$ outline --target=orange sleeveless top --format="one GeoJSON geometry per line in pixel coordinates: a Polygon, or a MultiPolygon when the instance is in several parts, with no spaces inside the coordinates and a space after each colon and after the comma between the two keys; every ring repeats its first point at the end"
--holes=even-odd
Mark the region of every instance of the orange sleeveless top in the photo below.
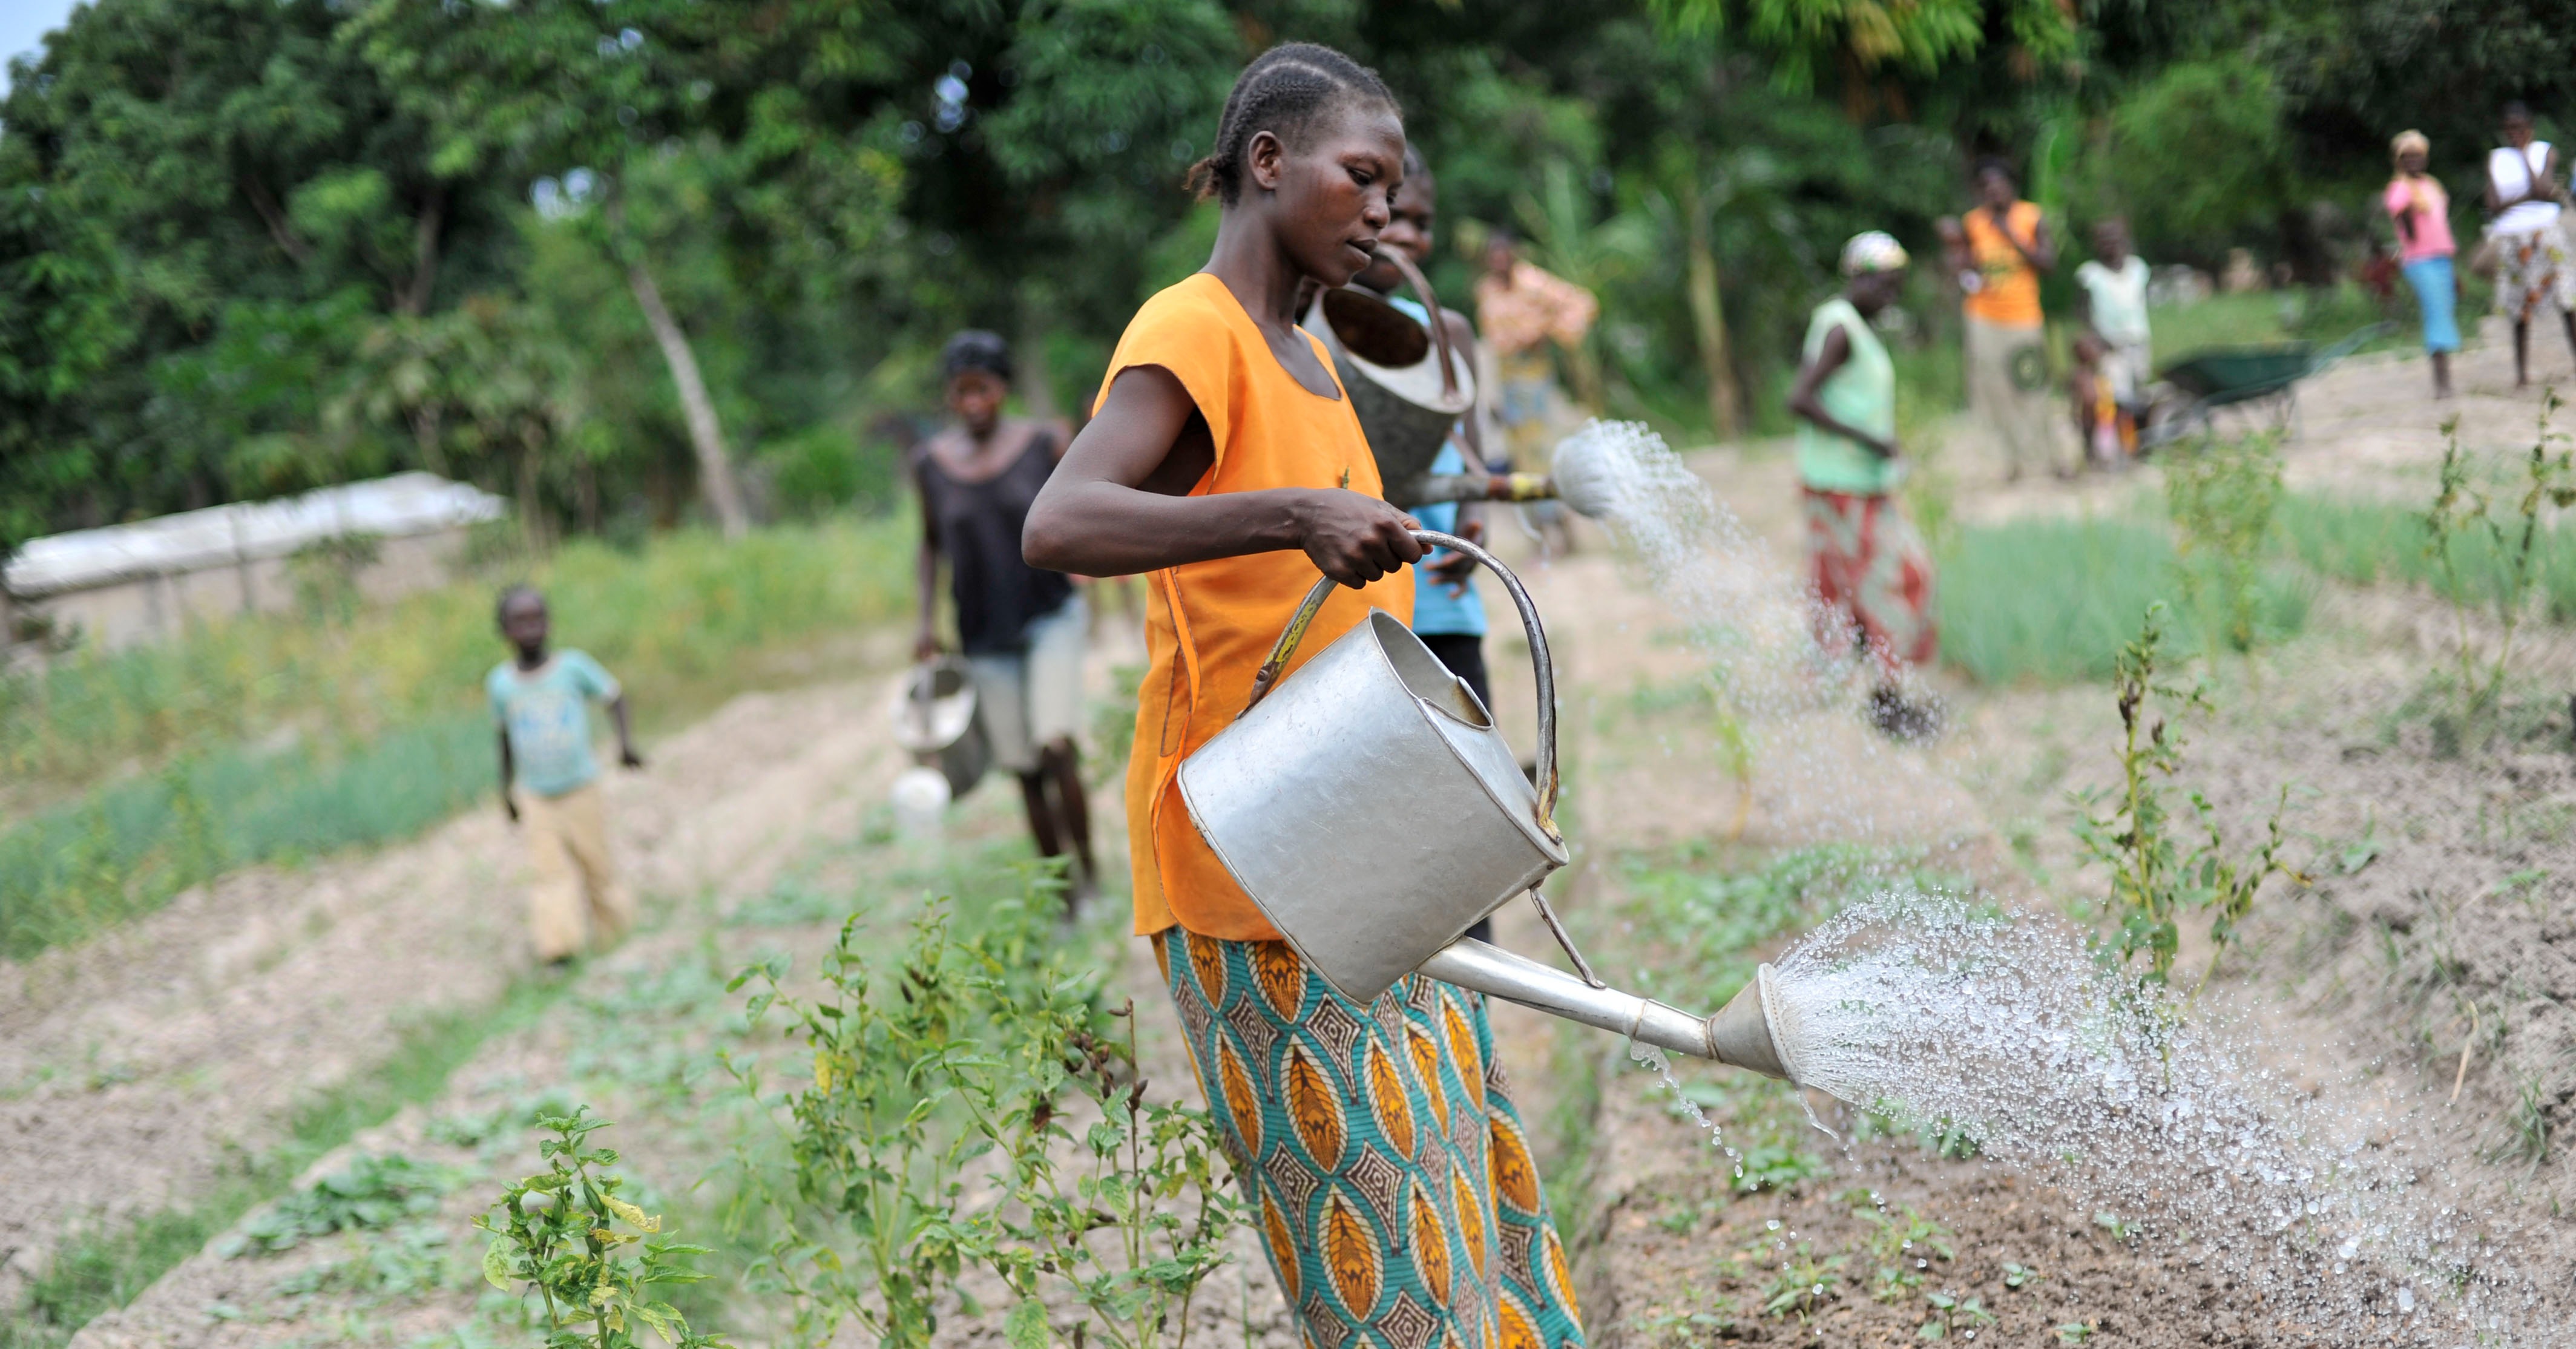
{"type": "MultiPolygon", "coordinates": [[[[1255,673],[1318,573],[1303,553],[1292,549],[1188,564],[1150,573],[1146,625],[1149,664],[1141,683],[1126,795],[1137,934],[1157,933],[1178,924],[1196,935],[1238,940],[1275,940],[1279,935],[1231,877],[1191,823],[1175,780],[1180,761],[1230,723],[1246,705],[1255,673]]],[[[1348,489],[1381,497],[1379,472],[1347,397],[1329,399],[1310,392],[1281,366],[1250,316],[1218,277],[1200,272],[1151,297],[1133,319],[1114,352],[1094,410],[1122,371],[1158,365],[1179,379],[1210,427],[1215,462],[1190,495],[1291,487],[1348,489]]],[[[1357,591],[1337,588],[1313,622],[1285,676],[1379,607],[1409,622],[1415,585],[1401,571],[1357,591]]],[[[1327,373],[1333,365],[1318,341],[1305,335],[1327,373]]]]}
{"type": "MultiPolygon", "coordinates": [[[[1967,214],[1962,221],[1973,261],[1982,278],[1982,289],[1964,298],[1964,312],[1989,323],[2017,327],[2038,327],[2043,321],[2039,275],[1995,226],[1982,207],[1967,214]]],[[[2018,201],[2006,210],[2006,229],[2025,247],[2036,243],[2041,209],[2029,201],[2018,201]]]]}

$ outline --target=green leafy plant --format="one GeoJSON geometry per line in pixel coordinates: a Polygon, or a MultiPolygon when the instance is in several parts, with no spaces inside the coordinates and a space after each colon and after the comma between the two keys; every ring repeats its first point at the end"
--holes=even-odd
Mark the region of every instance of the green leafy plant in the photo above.
{"type": "Polygon", "coordinates": [[[1872,1207],[1855,1209],[1854,1216],[1870,1228],[1864,1247],[1864,1256],[1875,1271],[1872,1281],[1872,1297],[1881,1302],[1894,1302],[1910,1296],[1920,1285],[1932,1259],[1948,1262],[1956,1256],[1949,1231],[1909,1206],[1901,1218],[1884,1210],[1872,1207]]]}
{"type": "Polygon", "coordinates": [[[2137,638],[2123,646],[2114,685],[2124,734],[2117,754],[2122,780],[2112,787],[2074,796],[2082,812],[2074,830],[2082,853],[2112,871],[2108,908],[2119,925],[2108,939],[2097,939],[2096,953],[2106,966],[2126,966],[2142,953],[2147,957],[2146,981],[2169,984],[2179,948],[2179,917],[2190,910],[2211,912],[2214,952],[2192,993],[2205,986],[2264,882],[2276,874],[2301,879],[2279,856],[2286,841],[2280,824],[2289,796],[2285,786],[2269,822],[2266,842],[2242,859],[2229,855],[2213,806],[2196,790],[2188,795],[2206,841],[2191,847],[2174,838],[2175,819],[2165,802],[2162,781],[2175,775],[2183,761],[2183,740],[2159,706],[2178,713],[2211,709],[2201,685],[2179,686],[2162,678],[2164,605],[2149,606],[2137,638]]]}
{"type": "Polygon", "coordinates": [[[1670,1304],[1650,1308],[1630,1323],[1647,1344],[1689,1346],[1718,1343],[1742,1338],[1743,1326],[1732,1313],[1714,1309],[1720,1302],[1694,1279],[1685,1278],[1680,1294],[1670,1304]]]}
{"type": "MultiPolygon", "coordinates": [[[[1041,1292],[1059,1284],[1088,1315],[1068,1333],[1077,1346],[1095,1332],[1123,1349],[1181,1342],[1195,1290],[1219,1264],[1240,1209],[1221,1176],[1217,1135],[1204,1111],[1152,1101],[1136,1069],[1132,1007],[1103,1011],[1096,976],[1070,973],[1043,945],[1058,907],[1053,876],[1033,878],[1025,895],[997,906],[985,931],[962,937],[944,903],[924,912],[892,967],[877,969],[865,915],[853,913],[822,966],[823,993],[807,1001],[786,993],[784,961],[749,969],[732,986],[760,982],[748,1010],[754,1024],[776,1007],[812,1056],[812,1080],[784,1098],[785,1181],[746,1164],[745,1211],[763,1212],[779,1234],[753,1270],[756,1286],[788,1295],[796,1338],[819,1345],[851,1321],[891,1349],[918,1349],[936,1333],[941,1302],[970,1264],[990,1265],[1015,1295],[1004,1329],[1014,1349],[1039,1349],[1053,1338],[1041,1292]]],[[[751,1064],[727,1060],[756,1098],[759,1082],[751,1064]]]]}
{"type": "Polygon", "coordinates": [[[2567,449],[2552,455],[2551,417],[2564,404],[2554,391],[2544,396],[2532,447],[2523,462],[2522,490],[2507,513],[2499,513],[2495,501],[2475,485],[2472,461],[2461,449],[2455,417],[2444,422],[2445,448],[2435,500],[2424,516],[2427,552],[2436,563],[2455,621],[2455,654],[2462,730],[2480,734],[2491,730],[2511,664],[2516,635],[2542,571],[2544,534],[2540,517],[2545,506],[2576,506],[2576,465],[2567,449]],[[2468,624],[2481,588],[2502,633],[2493,659],[2482,670],[2468,624]],[[2472,587],[2462,576],[2461,542],[2478,539],[2499,562],[2485,587],[2472,587]]]}
{"type": "MultiPolygon", "coordinates": [[[[785,993],[785,959],[744,971],[728,988],[759,980],[746,1016],[756,1026],[773,1006],[788,1014],[787,1034],[802,1039],[811,1056],[811,1084],[787,1096],[784,1130],[793,1176],[783,1190],[755,1172],[746,1192],[771,1213],[780,1234],[752,1271],[756,1286],[788,1295],[796,1337],[807,1344],[828,1342],[844,1320],[854,1321],[887,1349],[925,1346],[938,1324],[937,1300],[979,1252],[978,1235],[964,1213],[964,1166],[992,1141],[984,1132],[958,1127],[958,1116],[995,1119],[1004,1107],[1007,1063],[975,1036],[1006,994],[987,967],[995,962],[976,943],[955,937],[946,905],[935,905],[915,922],[909,942],[891,973],[874,969],[869,955],[876,942],[862,913],[851,913],[822,967],[823,992],[808,1002],[785,993]]],[[[756,1068],[728,1057],[727,1063],[757,1099],[756,1068]]]]}
{"type": "Polygon", "coordinates": [[[2003,1281],[2008,1289],[2018,1290],[2042,1280],[2045,1276],[2033,1268],[2013,1262],[2007,1262],[2003,1267],[2003,1281]]]}
{"type": "Polygon", "coordinates": [[[1830,1298],[1848,1258],[1840,1254],[1817,1257],[1812,1241],[1800,1241],[1762,1291],[1764,1313],[1776,1319],[1795,1314],[1804,1325],[1830,1298]]]}
{"type": "Polygon", "coordinates": [[[2276,436],[2256,434],[2232,439],[2205,437],[2163,460],[2168,508],[2178,534],[2178,572],[2183,593],[2203,615],[2205,628],[2241,653],[2256,646],[2262,598],[2257,585],[2263,549],[2282,490],[2283,463],[2276,436]]]}
{"type": "Polygon", "coordinates": [[[2094,1216],[2094,1224],[2111,1235],[2117,1241],[2128,1242],[2138,1233],[2136,1225],[2109,1211],[2098,1211],[2094,1216]]]}
{"type": "Polygon", "coordinates": [[[1766,1142],[1746,1148],[1737,1166],[1733,1184],[1739,1192],[1750,1194],[1766,1189],[1786,1189],[1806,1180],[1831,1175],[1831,1170],[1821,1157],[1786,1143],[1766,1142]]]}
{"type": "Polygon", "coordinates": [[[1148,1082],[1137,1075],[1134,1007],[1132,1001],[1110,1014],[1124,1030],[1123,1038],[1102,1038],[1066,1019],[1054,1022],[1064,1038],[1040,1037],[1028,1048],[1037,1056],[1026,1097],[1001,1130],[1014,1206],[987,1216],[988,1261],[1020,1297],[1005,1327],[1014,1349],[1041,1349],[1047,1329],[1041,1293],[1050,1280],[1061,1284],[1086,1308],[1105,1339],[1123,1349],[1143,1349],[1163,1343],[1167,1328],[1174,1349],[1186,1343],[1190,1305],[1200,1284],[1228,1259],[1224,1241],[1240,1218],[1241,1204],[1221,1175],[1216,1130],[1203,1110],[1148,1101],[1148,1082]],[[1098,1118],[1076,1133],[1055,1098],[1069,1087],[1098,1118]],[[1068,1150],[1077,1162],[1069,1169],[1059,1157],[1068,1150]],[[1106,1243],[1091,1235],[1106,1228],[1106,1243]]]}
{"type": "Polygon", "coordinates": [[[2090,1323],[2080,1322],[2061,1323],[2053,1329],[2061,1343],[2071,1345],[2081,1345],[2089,1341],[2094,1329],[2090,1323]]]}
{"type": "Polygon", "coordinates": [[[662,1221],[619,1195],[625,1179],[609,1170],[619,1159],[615,1150],[589,1147],[588,1137],[608,1124],[588,1116],[587,1106],[539,1121],[539,1130],[553,1134],[538,1145],[547,1170],[512,1183],[475,1225],[493,1235],[481,1261],[485,1280],[504,1293],[537,1293],[545,1308],[547,1349],[630,1349],[641,1326],[677,1349],[724,1345],[723,1339],[693,1330],[678,1310],[653,1296],[656,1287],[687,1284],[704,1278],[685,1262],[709,1249],[674,1242],[662,1235],[662,1221]]]}
{"type": "Polygon", "coordinates": [[[1916,1329],[1917,1339],[1930,1340],[1945,1339],[1962,1330],[1973,1333],[1974,1329],[1995,1323],[1996,1318],[1982,1307],[1981,1300],[1975,1296],[1961,1298],[1947,1292],[1936,1292],[1925,1295],[1930,1311],[1928,1319],[1916,1329]]]}
{"type": "Polygon", "coordinates": [[[308,1239],[346,1230],[384,1228],[404,1218],[420,1216],[435,1210],[439,1196],[454,1188],[459,1178],[451,1169],[398,1154],[358,1156],[345,1167],[282,1199],[246,1222],[218,1248],[229,1256],[286,1251],[308,1239]]]}

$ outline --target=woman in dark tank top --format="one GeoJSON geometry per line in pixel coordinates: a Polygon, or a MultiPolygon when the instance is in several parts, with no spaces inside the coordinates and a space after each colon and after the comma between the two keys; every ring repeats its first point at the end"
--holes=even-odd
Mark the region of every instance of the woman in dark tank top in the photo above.
{"type": "Polygon", "coordinates": [[[915,655],[927,661],[943,650],[936,624],[938,567],[948,563],[959,648],[974,673],[979,713],[997,762],[1018,775],[1033,839],[1043,856],[1074,853],[1073,903],[1092,893],[1096,886],[1087,808],[1075,739],[1082,712],[1081,677],[1087,616],[1068,576],[1027,565],[1020,541],[1027,511],[1062,453],[1063,440],[1046,427],[1001,416],[1012,372],[1004,340],[990,332],[966,331],[949,340],[941,364],[955,423],[915,447],[908,458],[922,510],[923,534],[918,559],[920,621],[915,655]]]}

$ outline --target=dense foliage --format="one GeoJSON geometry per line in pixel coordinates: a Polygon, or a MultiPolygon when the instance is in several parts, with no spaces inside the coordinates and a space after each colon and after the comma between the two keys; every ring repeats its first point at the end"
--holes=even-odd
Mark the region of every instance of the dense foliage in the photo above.
{"type": "MultiPolygon", "coordinates": [[[[1439,175],[1452,245],[1513,225],[1545,263],[1605,292],[1598,358],[1615,409],[1694,426],[1777,420],[1772,389],[1838,240],[1873,225],[1926,245],[1974,153],[2008,153],[2070,228],[2127,211],[2150,258],[2212,264],[2237,245],[2324,280],[2379,222],[2368,201],[2388,133],[2421,124],[2466,213],[2495,99],[2529,97],[2547,118],[2575,75],[2570,5],[2489,0],[1565,0],[935,0],[608,0],[95,0],[15,70],[0,129],[0,553],[31,534],[419,465],[488,484],[577,529],[673,521],[735,463],[773,512],[888,494],[891,446],[931,404],[927,352],[969,322],[1020,338],[1034,411],[1078,404],[1131,306],[1202,259],[1213,219],[1177,186],[1206,143],[1234,68],[1274,39],[1336,42],[1384,70],[1439,175]]],[[[1459,247],[1432,274],[1455,293],[1470,275],[1459,247]]]]}

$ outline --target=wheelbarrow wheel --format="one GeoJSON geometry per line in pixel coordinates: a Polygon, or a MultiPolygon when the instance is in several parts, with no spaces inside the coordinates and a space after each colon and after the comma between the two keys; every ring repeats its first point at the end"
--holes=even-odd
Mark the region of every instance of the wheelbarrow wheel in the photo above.
{"type": "Polygon", "coordinates": [[[2157,449],[2194,435],[2208,435],[2212,424],[2212,411],[2206,401],[2173,392],[2149,404],[2138,438],[2138,453],[2142,457],[2157,449]]]}

